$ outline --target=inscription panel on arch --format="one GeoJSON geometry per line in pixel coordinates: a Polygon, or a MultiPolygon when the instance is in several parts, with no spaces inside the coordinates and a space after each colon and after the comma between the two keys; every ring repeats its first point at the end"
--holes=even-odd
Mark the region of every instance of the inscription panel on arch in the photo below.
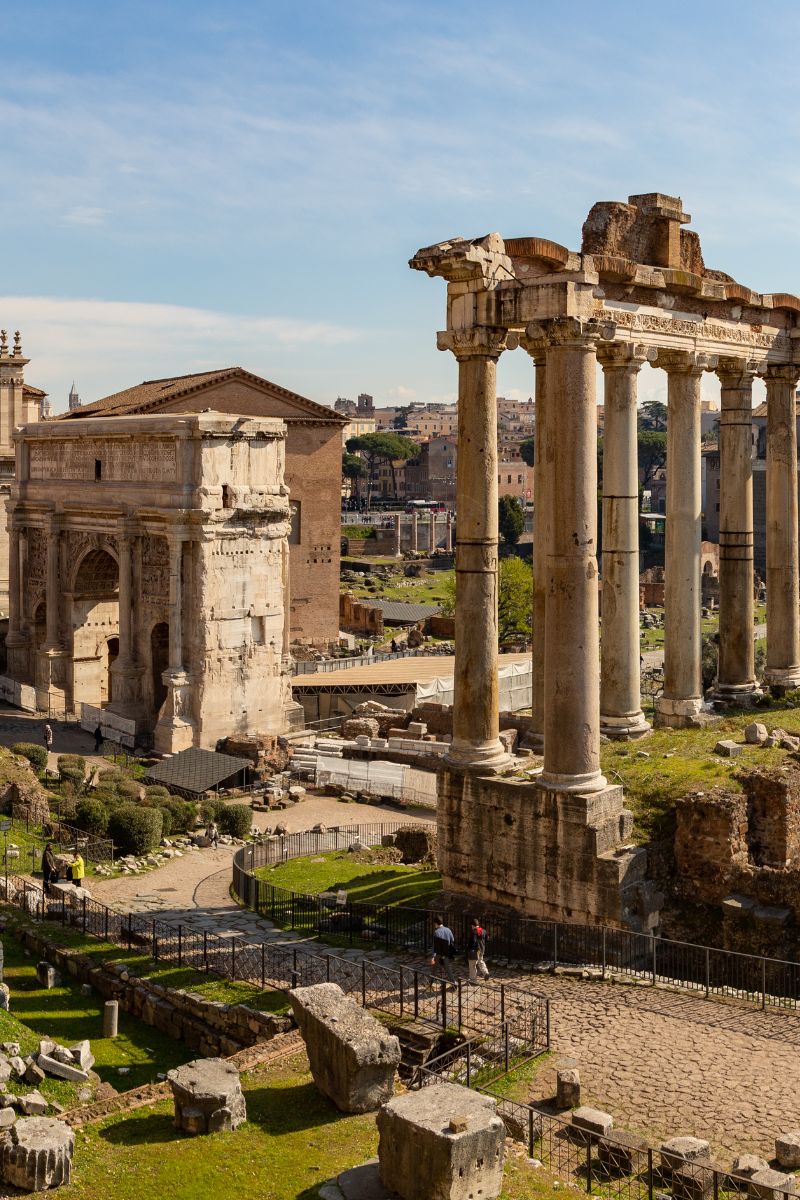
{"type": "Polygon", "coordinates": [[[173,482],[177,475],[176,445],[173,441],[153,441],[145,444],[108,439],[86,438],[78,442],[74,440],[30,442],[29,447],[30,480],[50,482],[61,480],[98,480],[145,482],[173,482]]]}

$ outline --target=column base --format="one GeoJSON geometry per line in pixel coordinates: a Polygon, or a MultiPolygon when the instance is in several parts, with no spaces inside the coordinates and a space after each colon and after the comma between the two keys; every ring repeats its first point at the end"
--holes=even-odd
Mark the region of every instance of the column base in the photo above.
{"type": "Polygon", "coordinates": [[[676,699],[662,696],[656,700],[656,710],[655,725],[659,727],[686,728],[698,727],[704,723],[704,703],[702,697],[696,697],[676,699]]]}
{"type": "Polygon", "coordinates": [[[630,740],[642,738],[650,734],[653,730],[641,710],[635,713],[618,716],[600,715],[600,734],[614,740],[630,740]]]}
{"type": "Polygon", "coordinates": [[[522,740],[520,744],[521,749],[529,750],[540,755],[544,753],[544,734],[540,731],[529,731],[522,740]]]}
{"type": "Polygon", "coordinates": [[[129,719],[140,720],[144,715],[144,707],[142,697],[142,682],[145,669],[130,662],[126,663],[118,659],[112,664],[111,671],[113,700],[108,704],[107,709],[129,719]]]}
{"type": "Polygon", "coordinates": [[[544,770],[536,777],[536,784],[544,790],[557,792],[581,794],[591,794],[602,791],[608,787],[607,780],[600,771],[576,775],[548,772],[544,770]]]}
{"type": "Polygon", "coordinates": [[[190,747],[194,744],[195,732],[194,722],[190,718],[192,707],[192,678],[186,671],[168,671],[163,674],[162,678],[168,689],[167,697],[162,707],[158,722],[154,731],[154,747],[157,753],[171,754],[190,747]]]}
{"type": "Polygon", "coordinates": [[[511,765],[512,758],[498,739],[487,743],[472,743],[464,741],[453,741],[442,763],[451,769],[461,771],[473,771],[487,774],[498,773],[511,765]]]}
{"type": "Polygon", "coordinates": [[[8,676],[18,681],[28,680],[30,670],[30,640],[27,634],[19,630],[8,633],[6,638],[7,664],[7,672],[8,676]]]}
{"type": "Polygon", "coordinates": [[[763,696],[763,691],[754,680],[751,684],[735,685],[716,684],[710,694],[710,699],[713,704],[723,706],[727,708],[737,707],[746,708],[754,707],[763,696]]]}
{"type": "Polygon", "coordinates": [[[767,668],[764,677],[764,684],[777,696],[781,696],[785,691],[800,688],[800,665],[787,668],[767,668]]]}

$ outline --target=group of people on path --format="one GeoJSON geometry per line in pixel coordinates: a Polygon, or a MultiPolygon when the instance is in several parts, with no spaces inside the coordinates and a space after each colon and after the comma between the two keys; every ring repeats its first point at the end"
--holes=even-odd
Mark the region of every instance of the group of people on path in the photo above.
{"type": "MultiPolygon", "coordinates": [[[[51,884],[57,881],[60,877],[60,868],[56,861],[54,848],[52,842],[47,842],[42,857],[42,869],[44,893],[49,895],[51,884]]],[[[82,882],[85,876],[85,861],[76,846],[72,861],[66,868],[66,879],[77,887],[82,887],[82,882]]]]}
{"type": "MultiPolygon", "coordinates": [[[[442,916],[438,915],[434,918],[433,948],[431,967],[455,988],[456,984],[452,962],[457,956],[458,952],[453,931],[445,924],[442,916]]],[[[489,973],[485,958],[487,935],[478,918],[472,918],[465,951],[468,970],[468,982],[474,986],[489,978],[489,973]]]]}

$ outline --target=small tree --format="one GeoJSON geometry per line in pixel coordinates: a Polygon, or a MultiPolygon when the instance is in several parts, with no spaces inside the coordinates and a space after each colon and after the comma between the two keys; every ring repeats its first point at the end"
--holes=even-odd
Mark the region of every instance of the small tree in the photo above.
{"type": "Polygon", "coordinates": [[[524,514],[522,503],[518,498],[508,495],[504,495],[499,498],[498,507],[498,518],[499,530],[505,545],[512,546],[517,544],[523,531],[524,525],[524,514]]]}
{"type": "Polygon", "coordinates": [[[364,462],[361,457],[357,454],[345,452],[342,459],[342,470],[343,478],[350,481],[351,487],[353,487],[357,498],[360,493],[360,481],[367,474],[367,469],[364,462]]]}
{"type": "Polygon", "coordinates": [[[351,454],[359,453],[366,459],[371,489],[377,464],[381,462],[387,463],[391,469],[393,494],[397,494],[395,463],[407,461],[418,453],[419,449],[418,445],[410,439],[393,432],[384,431],[356,436],[346,441],[346,451],[351,454]]]}
{"type": "Polygon", "coordinates": [[[520,454],[524,462],[530,467],[534,468],[535,450],[535,439],[532,437],[520,443],[520,454]]]}
{"type": "Polygon", "coordinates": [[[34,743],[19,742],[11,746],[12,753],[20,756],[26,758],[36,773],[41,774],[45,771],[48,761],[48,752],[45,747],[34,743]]]}
{"type": "Polygon", "coordinates": [[[533,574],[531,565],[515,555],[501,560],[499,566],[498,607],[498,634],[500,643],[520,636],[529,637],[531,629],[533,574]]]}
{"type": "Polygon", "coordinates": [[[665,432],[656,431],[640,430],[637,436],[637,455],[642,488],[647,488],[656,476],[657,472],[666,465],[667,457],[667,436],[665,432]]]}
{"type": "Polygon", "coordinates": [[[252,810],[246,805],[242,804],[224,805],[219,814],[219,826],[222,832],[241,839],[245,839],[249,836],[253,822],[252,810]]]}
{"type": "Polygon", "coordinates": [[[639,425],[642,430],[658,431],[663,432],[667,429],[667,407],[662,401],[647,401],[641,407],[639,414],[639,425]]]}

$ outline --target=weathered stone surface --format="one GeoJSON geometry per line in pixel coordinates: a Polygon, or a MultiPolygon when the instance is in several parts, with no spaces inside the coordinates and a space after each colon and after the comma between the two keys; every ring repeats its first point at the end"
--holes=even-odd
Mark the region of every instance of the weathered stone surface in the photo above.
{"type": "Polygon", "coordinates": [[[168,1072],[167,1078],[173,1094],[176,1128],[190,1134],[198,1134],[233,1130],[246,1119],[246,1107],[238,1072],[234,1066],[223,1059],[212,1058],[196,1060],[168,1072]]]}
{"type": "Polygon", "coordinates": [[[342,729],[342,735],[346,738],[354,738],[358,736],[367,736],[371,738],[379,735],[380,727],[379,723],[376,719],[368,717],[355,717],[343,722],[342,729]]]}
{"type": "Polygon", "coordinates": [[[715,744],[714,751],[716,754],[727,757],[734,757],[743,754],[743,745],[730,739],[722,739],[715,744]]]}
{"type": "Polygon", "coordinates": [[[800,1168],[800,1129],[779,1135],[775,1140],[775,1158],[780,1166],[792,1170],[800,1168]]]}
{"type": "Polygon", "coordinates": [[[479,1196],[484,1200],[494,1200],[502,1189],[505,1126],[497,1114],[495,1100],[454,1084],[440,1083],[392,1098],[378,1113],[380,1177],[386,1188],[406,1200],[465,1200],[479,1196]],[[457,1131],[451,1130],[451,1121],[457,1125],[457,1131]]]}
{"type": "Polygon", "coordinates": [[[578,1068],[568,1068],[557,1071],[556,1107],[560,1110],[580,1107],[581,1091],[580,1074],[578,1068]]]}
{"type": "Polygon", "coordinates": [[[392,1096],[395,1074],[400,1061],[400,1046],[397,1038],[387,1033],[384,1026],[344,994],[338,985],[329,982],[290,991],[290,999],[295,1018],[305,1042],[312,1073],[317,1087],[341,1110],[347,1112],[375,1111],[392,1096]]]}
{"type": "Polygon", "coordinates": [[[42,1115],[47,1112],[48,1104],[46,1100],[37,1089],[22,1096],[19,1100],[19,1104],[23,1113],[30,1116],[42,1115]]]}
{"type": "Polygon", "coordinates": [[[0,983],[0,1010],[5,1011],[9,1011],[11,1006],[10,1003],[10,989],[8,985],[4,983],[0,983]]]}
{"type": "Polygon", "coordinates": [[[572,1128],[571,1132],[574,1140],[584,1142],[608,1135],[613,1127],[613,1117],[609,1114],[588,1106],[582,1106],[572,1112],[572,1128]]]}
{"type": "Polygon", "coordinates": [[[686,1162],[693,1163],[710,1163],[710,1146],[708,1141],[689,1136],[678,1136],[667,1140],[662,1143],[660,1149],[662,1170],[671,1171],[676,1169],[686,1162]]]}
{"type": "Polygon", "coordinates": [[[40,1053],[38,1060],[38,1065],[42,1071],[51,1076],[74,1082],[87,1082],[89,1077],[87,1072],[75,1065],[62,1062],[55,1058],[40,1053]]]}
{"type": "Polygon", "coordinates": [[[15,1110],[12,1106],[8,1106],[0,1108],[0,1129],[4,1130],[9,1128],[16,1120],[17,1115],[15,1110]]]}
{"type": "Polygon", "coordinates": [[[755,1173],[769,1168],[769,1163],[765,1160],[754,1154],[741,1154],[734,1161],[731,1170],[731,1174],[744,1178],[749,1178],[755,1173]]]}
{"type": "Polygon", "coordinates": [[[91,1052],[90,1040],[84,1039],[70,1048],[70,1052],[75,1063],[84,1071],[90,1071],[95,1063],[95,1059],[91,1052]]]}
{"type": "Polygon", "coordinates": [[[749,744],[759,745],[763,745],[769,735],[766,726],[759,722],[752,722],[745,727],[744,732],[745,741],[749,744]]]}
{"type": "Polygon", "coordinates": [[[598,1158],[608,1172],[616,1174],[637,1174],[647,1159],[648,1142],[644,1139],[626,1131],[613,1131],[609,1138],[601,1138],[597,1144],[598,1158]]]}
{"type": "Polygon", "coordinates": [[[395,834],[394,845],[401,851],[403,863],[434,862],[436,858],[437,842],[436,828],[429,825],[423,826],[407,826],[397,830],[395,834]]]}
{"type": "Polygon", "coordinates": [[[37,1062],[32,1061],[26,1065],[24,1077],[24,1081],[32,1087],[36,1087],[44,1081],[45,1077],[45,1072],[39,1067],[37,1062]]]}
{"type": "Polygon", "coordinates": [[[795,1181],[793,1176],[768,1168],[753,1173],[748,1181],[747,1187],[748,1195],[754,1200],[783,1200],[783,1193],[794,1190],[795,1181]]]}
{"type": "Polygon", "coordinates": [[[37,964],[37,979],[41,986],[49,990],[57,986],[60,982],[60,977],[56,969],[47,962],[42,961],[37,964]]]}
{"type": "Polygon", "coordinates": [[[69,1184],[74,1146],[74,1132],[63,1122],[55,1119],[40,1117],[30,1117],[18,1121],[11,1127],[7,1138],[0,1146],[0,1171],[5,1182],[28,1191],[37,1191],[69,1184]]]}
{"type": "Polygon", "coordinates": [[[713,1192],[713,1170],[699,1162],[685,1162],[672,1170],[671,1181],[671,1189],[674,1200],[703,1200],[713,1192]]]}

